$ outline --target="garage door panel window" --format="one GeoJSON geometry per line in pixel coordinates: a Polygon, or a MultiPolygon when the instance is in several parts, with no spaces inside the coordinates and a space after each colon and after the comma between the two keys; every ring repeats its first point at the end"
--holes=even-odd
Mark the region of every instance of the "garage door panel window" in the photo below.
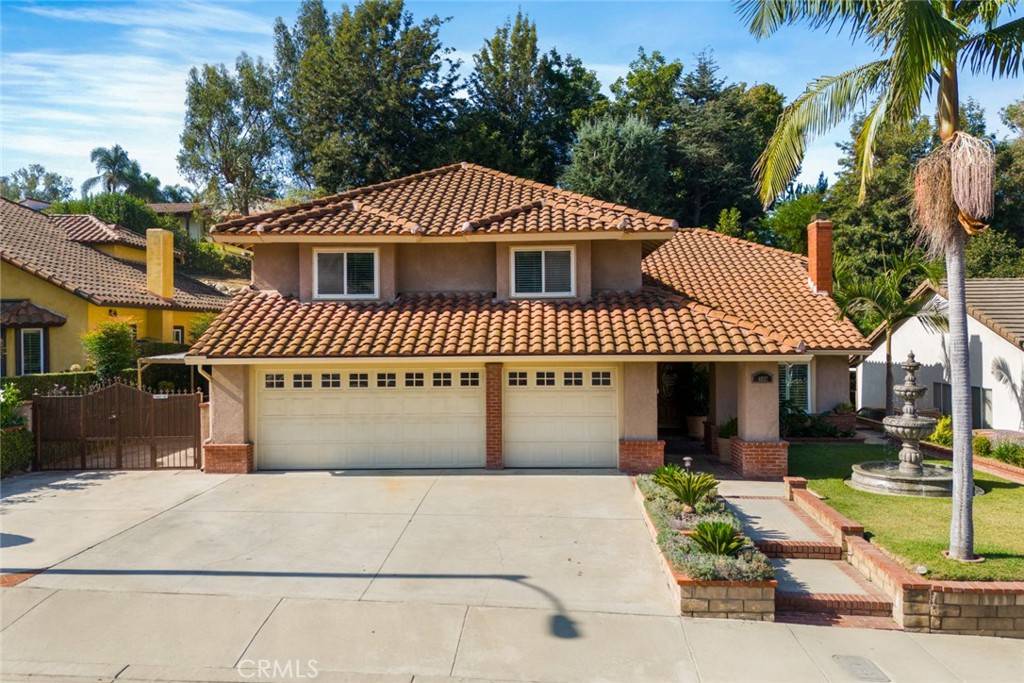
{"type": "Polygon", "coordinates": [[[285,375],[282,373],[267,373],[264,378],[264,387],[268,389],[283,389],[285,385],[285,375]]]}
{"type": "Polygon", "coordinates": [[[378,373],[376,376],[376,386],[379,388],[394,388],[397,386],[396,373],[378,373]]]}
{"type": "Polygon", "coordinates": [[[415,373],[405,373],[405,386],[409,388],[422,387],[424,386],[424,373],[420,372],[415,373]]]}
{"type": "Polygon", "coordinates": [[[555,373],[548,371],[538,371],[535,376],[537,386],[555,386],[555,373]]]}
{"type": "Polygon", "coordinates": [[[460,386],[465,387],[476,387],[480,386],[480,376],[479,372],[462,372],[460,375],[460,386]]]}
{"type": "Polygon", "coordinates": [[[595,371],[591,373],[591,386],[611,386],[611,371],[595,371]]]}
{"type": "Polygon", "coordinates": [[[452,387],[452,372],[434,372],[432,378],[432,387],[452,387]]]}
{"type": "Polygon", "coordinates": [[[368,373],[349,373],[349,388],[368,388],[369,384],[369,377],[368,373]]]}
{"type": "Polygon", "coordinates": [[[313,384],[312,373],[294,373],[292,379],[292,384],[294,389],[301,389],[312,388],[313,384]]]}
{"type": "Polygon", "coordinates": [[[341,388],[341,373],[323,373],[321,376],[321,388],[341,388]]]}
{"type": "Polygon", "coordinates": [[[508,386],[527,386],[528,381],[526,372],[510,372],[508,376],[508,386]]]}
{"type": "Polygon", "coordinates": [[[378,297],[378,251],[365,250],[319,250],[315,251],[314,285],[316,298],[328,298],[341,299],[346,298],[369,299],[378,297]]]}
{"type": "Polygon", "coordinates": [[[513,277],[512,288],[514,296],[574,296],[574,251],[571,247],[540,249],[512,249],[512,271],[513,277]]]}
{"type": "Polygon", "coordinates": [[[569,371],[563,373],[563,385],[571,387],[583,386],[583,372],[579,371],[569,371]]]}

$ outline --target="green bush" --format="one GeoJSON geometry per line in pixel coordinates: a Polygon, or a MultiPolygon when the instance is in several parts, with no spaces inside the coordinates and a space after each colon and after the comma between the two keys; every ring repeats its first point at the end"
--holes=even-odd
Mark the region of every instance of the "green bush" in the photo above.
{"type": "Polygon", "coordinates": [[[23,471],[29,469],[33,459],[35,450],[35,442],[32,432],[21,428],[0,430],[0,476],[5,476],[17,471],[23,471]]]}
{"type": "Polygon", "coordinates": [[[251,274],[251,261],[243,257],[225,252],[219,245],[208,242],[189,241],[184,247],[184,270],[189,273],[224,277],[232,276],[247,277],[251,274]]]}
{"type": "Polygon", "coordinates": [[[697,524],[690,538],[705,552],[714,555],[723,555],[733,557],[739,554],[746,544],[746,539],[737,535],[732,525],[725,522],[703,521],[697,524]]]}
{"type": "Polygon", "coordinates": [[[666,465],[657,469],[652,475],[655,482],[669,491],[683,506],[684,512],[689,513],[694,512],[697,505],[706,499],[715,497],[717,490],[718,482],[712,475],[705,473],[691,473],[675,465],[666,465]]]}
{"type": "Polygon", "coordinates": [[[1024,467],[1024,444],[1015,441],[1007,440],[999,442],[991,451],[991,457],[1006,463],[1020,467],[1024,467]]]}
{"type": "Polygon", "coordinates": [[[718,438],[730,438],[738,435],[738,418],[734,417],[719,425],[718,438]]]}
{"type": "Polygon", "coordinates": [[[88,371],[81,372],[67,372],[26,375],[6,378],[4,383],[12,385],[18,389],[23,397],[28,399],[35,394],[45,395],[52,393],[77,393],[86,389],[97,382],[96,373],[88,371]]]}
{"type": "Polygon", "coordinates": [[[991,441],[987,436],[981,435],[976,435],[973,440],[973,454],[985,457],[989,457],[992,450],[992,445],[991,441]]]}
{"type": "Polygon", "coordinates": [[[951,416],[943,416],[938,422],[932,434],[926,438],[927,441],[945,447],[952,447],[953,441],[952,420],[951,416]]]}
{"type": "Polygon", "coordinates": [[[95,367],[97,377],[102,381],[114,379],[124,371],[135,366],[138,352],[133,331],[129,322],[125,320],[113,320],[101,323],[93,330],[82,335],[82,344],[86,354],[95,367]]]}
{"type": "Polygon", "coordinates": [[[5,383],[0,391],[0,427],[4,427],[19,426],[24,424],[24,418],[19,414],[18,410],[23,399],[23,395],[20,389],[16,385],[9,383],[5,383]]]}
{"type": "Polygon", "coordinates": [[[216,318],[218,314],[213,312],[207,312],[195,315],[190,322],[188,329],[188,335],[189,343],[194,344],[205,332],[210,325],[216,318]]]}

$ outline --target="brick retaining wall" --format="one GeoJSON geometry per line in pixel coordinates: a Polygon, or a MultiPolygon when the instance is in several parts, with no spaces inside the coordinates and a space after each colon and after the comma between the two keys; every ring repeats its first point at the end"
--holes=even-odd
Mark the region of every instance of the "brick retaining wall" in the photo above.
{"type": "Polygon", "coordinates": [[[650,473],[664,464],[665,441],[649,440],[619,440],[619,469],[630,474],[643,474],[650,473]]]}
{"type": "Polygon", "coordinates": [[[778,479],[786,476],[788,472],[788,443],[784,441],[760,442],[742,440],[738,437],[731,437],[733,468],[737,470],[744,479],[778,479]]]}

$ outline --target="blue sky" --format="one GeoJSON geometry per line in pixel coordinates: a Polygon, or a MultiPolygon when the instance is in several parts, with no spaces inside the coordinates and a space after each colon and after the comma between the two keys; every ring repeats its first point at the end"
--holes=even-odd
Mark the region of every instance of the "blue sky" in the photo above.
{"type": "MultiPolygon", "coordinates": [[[[3,108],[0,123],[0,174],[34,162],[73,178],[76,186],[95,173],[87,157],[91,148],[119,143],[148,171],[167,183],[181,182],[175,160],[184,112],[185,81],[190,66],[218,62],[232,63],[241,50],[273,61],[272,21],[280,15],[291,25],[298,2],[186,0],[179,2],[19,2],[4,0],[0,25],[3,108]]],[[[729,2],[408,2],[416,19],[435,14],[452,19],[442,28],[442,39],[466,64],[495,27],[521,7],[537,22],[540,46],[574,54],[595,70],[605,87],[626,72],[640,45],[692,65],[695,53],[712,48],[724,76],[733,81],[774,83],[791,100],[814,77],[837,72],[872,59],[869,50],[838,35],[788,27],[761,43],[748,36],[729,2]]],[[[985,108],[991,132],[1007,134],[998,119],[998,110],[1024,94],[1020,83],[965,77],[961,80],[962,97],[974,96],[985,108]]],[[[834,144],[848,135],[848,124],[809,145],[802,178],[812,182],[821,170],[832,177],[839,154],[834,144]]],[[[328,9],[339,9],[342,3],[328,0],[328,9]]]]}

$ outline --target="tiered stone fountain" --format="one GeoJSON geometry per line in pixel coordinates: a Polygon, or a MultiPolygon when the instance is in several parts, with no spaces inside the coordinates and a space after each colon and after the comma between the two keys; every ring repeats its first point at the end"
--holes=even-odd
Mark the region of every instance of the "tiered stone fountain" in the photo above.
{"type": "Polygon", "coordinates": [[[916,403],[928,390],[916,383],[916,374],[921,366],[910,351],[907,359],[901,366],[906,372],[904,383],[894,387],[894,394],[904,402],[901,415],[888,416],[883,419],[884,429],[889,435],[902,441],[902,447],[899,453],[899,462],[887,461],[872,461],[855,464],[848,484],[854,488],[865,491],[893,495],[927,497],[948,497],[952,495],[952,471],[949,467],[924,464],[919,441],[934,430],[937,420],[917,415],[916,403]]]}

